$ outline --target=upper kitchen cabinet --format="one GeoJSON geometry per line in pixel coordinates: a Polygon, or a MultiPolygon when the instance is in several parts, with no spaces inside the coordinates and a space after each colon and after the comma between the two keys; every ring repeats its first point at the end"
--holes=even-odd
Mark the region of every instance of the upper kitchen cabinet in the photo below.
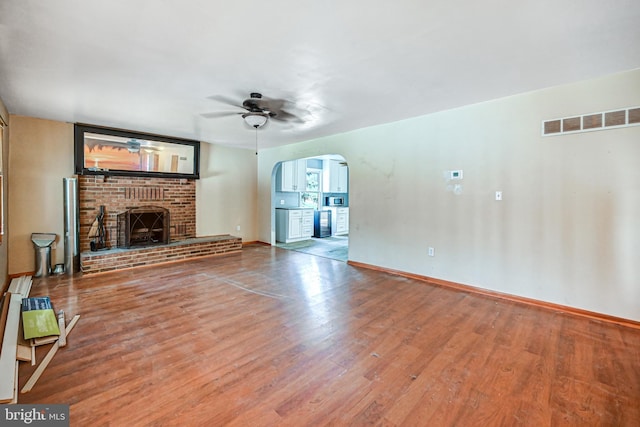
{"type": "Polygon", "coordinates": [[[325,192],[338,193],[348,193],[348,167],[346,162],[337,160],[324,160],[324,170],[330,172],[324,174],[324,184],[325,192]]]}
{"type": "Polygon", "coordinates": [[[305,190],[306,184],[306,159],[300,159],[296,160],[282,162],[280,167],[276,175],[276,191],[285,192],[301,192],[305,190]]]}

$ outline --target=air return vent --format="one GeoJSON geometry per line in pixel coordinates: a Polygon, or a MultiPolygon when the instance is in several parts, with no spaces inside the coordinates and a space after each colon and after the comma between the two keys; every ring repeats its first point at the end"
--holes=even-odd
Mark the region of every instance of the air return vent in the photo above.
{"type": "Polygon", "coordinates": [[[640,107],[627,108],[597,113],[592,113],[570,117],[547,120],[542,122],[542,136],[550,136],[590,131],[610,129],[623,127],[640,125],[640,107]]]}

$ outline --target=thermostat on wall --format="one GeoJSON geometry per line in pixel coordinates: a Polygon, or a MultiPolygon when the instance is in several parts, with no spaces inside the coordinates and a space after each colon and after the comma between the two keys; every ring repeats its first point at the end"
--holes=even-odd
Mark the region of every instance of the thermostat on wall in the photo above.
{"type": "Polygon", "coordinates": [[[450,171],[450,179],[463,179],[463,171],[461,170],[453,170],[455,171],[450,171]]]}

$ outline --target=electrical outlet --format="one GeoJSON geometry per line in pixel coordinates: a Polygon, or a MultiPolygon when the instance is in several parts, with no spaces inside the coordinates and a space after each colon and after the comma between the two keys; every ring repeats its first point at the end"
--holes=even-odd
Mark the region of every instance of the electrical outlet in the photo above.
{"type": "Polygon", "coordinates": [[[236,231],[240,231],[241,230],[241,226],[239,225],[236,226],[236,231]]]}
{"type": "Polygon", "coordinates": [[[280,200],[280,205],[284,205],[285,204],[285,200],[283,199],[280,200]]]}
{"type": "Polygon", "coordinates": [[[435,249],[433,247],[429,247],[428,250],[428,254],[430,257],[434,257],[435,255],[435,249]]]}
{"type": "Polygon", "coordinates": [[[497,201],[501,201],[502,199],[502,191],[496,191],[495,194],[495,200],[497,201]]]}

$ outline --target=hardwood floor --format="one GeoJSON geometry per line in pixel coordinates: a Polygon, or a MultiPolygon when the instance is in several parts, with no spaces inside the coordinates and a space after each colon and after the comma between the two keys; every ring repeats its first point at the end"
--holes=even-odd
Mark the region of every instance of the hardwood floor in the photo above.
{"type": "MultiPolygon", "coordinates": [[[[50,295],[56,309],[64,309],[68,319],[76,313],[82,317],[30,394],[19,394],[19,403],[70,403],[72,426],[204,425],[265,426],[375,425],[458,426],[637,426],[640,419],[640,330],[571,316],[535,307],[449,289],[384,273],[353,267],[343,262],[263,245],[250,245],[241,253],[73,279],[60,276],[34,280],[31,296],[50,295]]],[[[25,383],[35,367],[20,363],[20,387],[25,383]]],[[[49,349],[38,348],[39,361],[49,349]]]]}

